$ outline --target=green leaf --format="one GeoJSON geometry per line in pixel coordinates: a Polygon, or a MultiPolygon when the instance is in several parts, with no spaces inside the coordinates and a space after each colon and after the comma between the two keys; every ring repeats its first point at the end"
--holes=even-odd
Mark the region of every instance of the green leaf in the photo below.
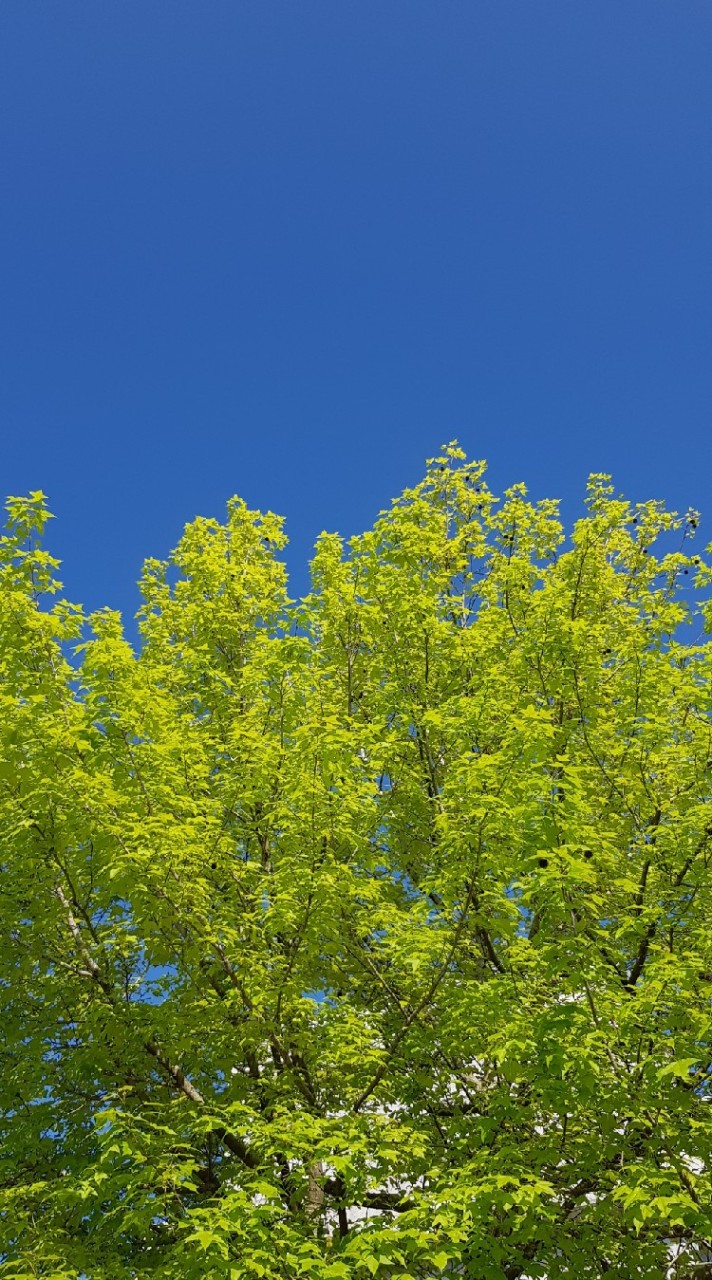
{"type": "Polygon", "coordinates": [[[667,1064],[656,1072],[658,1079],[662,1079],[668,1076],[673,1076],[677,1078],[685,1079],[689,1078],[691,1068],[697,1064],[699,1059],[695,1057],[679,1059],[667,1064]]]}

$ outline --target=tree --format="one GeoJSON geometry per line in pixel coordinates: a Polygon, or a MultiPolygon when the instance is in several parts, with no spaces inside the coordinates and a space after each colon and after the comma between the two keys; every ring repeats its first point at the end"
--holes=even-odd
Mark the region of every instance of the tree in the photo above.
{"type": "Polygon", "coordinates": [[[0,546],[2,707],[0,772],[2,1144],[0,1148],[0,1276],[22,1278],[263,1277],[267,1280],[455,1276],[494,1278],[702,1275],[711,1225],[712,733],[709,642],[686,623],[710,622],[710,568],[688,548],[699,517],[678,518],[653,501],[631,508],[600,474],[589,480],[588,511],[565,540],[554,500],[532,504],[519,484],[496,501],[475,464],[453,444],[363,537],[318,539],[307,598],[287,599],[281,520],[230,501],[225,524],[201,518],[189,525],[170,561],[145,563],[138,651],[124,639],[119,615],[106,609],[89,617],[57,596],[56,562],[42,546],[44,495],[9,501],[9,529],[0,546]]]}

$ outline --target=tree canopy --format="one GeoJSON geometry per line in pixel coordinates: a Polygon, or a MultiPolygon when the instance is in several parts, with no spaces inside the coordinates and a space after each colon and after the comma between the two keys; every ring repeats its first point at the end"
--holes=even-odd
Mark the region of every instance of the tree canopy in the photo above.
{"type": "Polygon", "coordinates": [[[589,480],[586,514],[565,534],[555,500],[532,503],[521,484],[494,498],[477,463],[452,444],[367,532],[345,544],[333,533],[319,537],[307,597],[288,599],[281,519],[230,500],[225,521],[193,520],[169,561],[147,560],[141,581],[140,643],[133,647],[110,609],[89,616],[59,597],[56,562],[41,542],[48,515],[42,493],[12,499],[0,554],[0,1054],[0,1277],[54,1280],[426,1278],[649,1277],[699,1275],[711,1235],[712,731],[709,566],[692,548],[698,513],[676,516],[655,500],[632,506],[599,474],[589,480]]]}

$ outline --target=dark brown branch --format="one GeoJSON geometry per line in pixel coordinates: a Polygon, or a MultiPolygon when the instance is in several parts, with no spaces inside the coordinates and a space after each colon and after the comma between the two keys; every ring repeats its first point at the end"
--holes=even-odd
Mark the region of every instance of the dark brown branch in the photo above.
{"type": "MultiPolygon", "coordinates": [[[[629,975],[624,980],[623,985],[629,989],[634,988],[643,970],[648,956],[650,945],[658,931],[659,919],[650,922],[641,939],[636,957],[629,975]]],[[[706,830],[693,851],[685,861],[682,867],[675,877],[673,883],[674,888],[678,889],[682,886],[689,871],[698,855],[703,851],[709,840],[712,832],[706,830]]]]}
{"type": "Polygon", "coordinates": [[[448,950],[439,970],[423,997],[412,1009],[389,1047],[386,1057],[377,1070],[369,1083],[359,1096],[353,1105],[353,1113],[358,1112],[386,1074],[398,1048],[421,1013],[431,1002],[446,975],[467,921],[470,908],[475,890],[473,876],[452,943],[448,950]]]}
{"type": "Polygon", "coordinates": [[[650,945],[654,938],[657,931],[657,921],[652,921],[649,925],[642,937],[636,957],[632,968],[629,974],[623,981],[623,986],[630,988],[634,988],[641,974],[647,959],[650,945]]]}
{"type": "MultiPolygon", "coordinates": [[[[111,982],[105,975],[85,944],[81,930],[72,912],[70,904],[61,886],[56,885],[55,895],[65,911],[68,928],[85,965],[87,974],[100,989],[110,1006],[116,1009],[120,1006],[111,982]]],[[[206,1101],[178,1064],[174,1063],[152,1038],[143,1042],[143,1048],[162,1068],[172,1082],[175,1088],[196,1105],[204,1106],[206,1101]]],[[[222,1143],[248,1167],[255,1168],[258,1162],[243,1141],[218,1124],[212,1132],[222,1143]]]]}
{"type": "Polygon", "coordinates": [[[506,973],[507,971],[503,963],[497,954],[488,931],[484,926],[478,925],[476,930],[485,956],[500,974],[506,973]]]}
{"type": "MultiPolygon", "coordinates": [[[[413,1209],[416,1205],[414,1199],[398,1192],[390,1192],[383,1190],[362,1192],[355,1200],[349,1199],[349,1204],[358,1207],[404,1212],[413,1209]]],[[[339,1178],[328,1178],[323,1185],[326,1193],[336,1199],[343,1202],[345,1197],[345,1189],[343,1181],[339,1178]]]]}

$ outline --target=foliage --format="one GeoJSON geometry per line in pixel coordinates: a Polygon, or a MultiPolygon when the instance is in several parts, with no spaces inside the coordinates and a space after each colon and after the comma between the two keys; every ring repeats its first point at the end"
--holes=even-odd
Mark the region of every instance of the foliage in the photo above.
{"type": "Polygon", "coordinates": [[[57,1280],[413,1277],[662,1277],[674,1247],[684,1276],[712,1234],[710,1041],[712,977],[712,735],[707,565],[688,548],[699,518],[616,498],[606,476],[591,477],[587,512],[565,540],[555,501],[531,503],[520,484],[496,501],[476,464],[452,444],[362,537],[318,539],[307,598],[287,599],[281,520],[230,501],[225,525],[203,518],[190,523],[169,563],[145,563],[138,652],[125,640],[117,613],[83,614],[58,596],[57,563],[43,548],[44,495],[12,500],[0,555],[0,698],[1,1024],[0,1277],[57,1280]]]}

